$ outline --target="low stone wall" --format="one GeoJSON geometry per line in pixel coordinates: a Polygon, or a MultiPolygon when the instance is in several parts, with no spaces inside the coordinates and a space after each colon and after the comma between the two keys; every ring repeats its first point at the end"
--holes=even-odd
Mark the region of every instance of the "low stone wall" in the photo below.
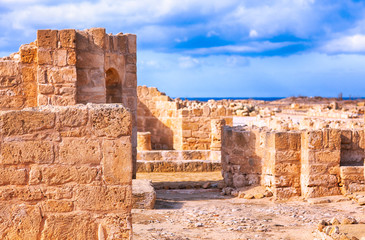
{"type": "Polygon", "coordinates": [[[222,140],[222,165],[225,184],[229,187],[239,188],[259,184],[270,188],[276,197],[280,199],[285,199],[295,196],[301,196],[309,198],[341,194],[341,189],[345,192],[364,191],[365,187],[364,182],[363,137],[353,137],[362,135],[364,130],[351,130],[349,135],[348,130],[330,129],[294,131],[276,131],[266,128],[223,127],[222,140]],[[349,163],[361,166],[341,166],[341,163],[349,163]],[[343,136],[353,136],[348,139],[343,136]]]}
{"type": "Polygon", "coordinates": [[[150,151],[139,151],[137,155],[137,172],[204,172],[219,171],[221,170],[220,151],[198,150],[189,150],[185,151],[169,150],[160,151],[156,150],[150,151]]]}
{"type": "Polygon", "coordinates": [[[64,107],[56,107],[52,106],[4,112],[0,113],[0,220],[0,239],[130,239],[132,231],[131,222],[132,192],[131,188],[132,182],[132,114],[121,105],[88,105],[64,107]]]}

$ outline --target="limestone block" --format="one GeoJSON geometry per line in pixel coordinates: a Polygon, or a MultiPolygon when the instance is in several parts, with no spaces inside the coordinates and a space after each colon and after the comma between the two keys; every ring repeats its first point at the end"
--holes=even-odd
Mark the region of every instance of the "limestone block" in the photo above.
{"type": "Polygon", "coordinates": [[[292,176],[294,175],[284,175],[280,176],[275,176],[274,179],[274,186],[277,187],[287,187],[300,188],[300,180],[299,176],[301,175],[292,176]]]}
{"type": "Polygon", "coordinates": [[[53,239],[56,240],[66,239],[81,240],[87,239],[94,240],[98,240],[98,228],[96,222],[90,216],[86,214],[74,213],[75,214],[59,215],[57,214],[53,215],[49,215],[45,220],[43,231],[40,239],[43,240],[53,239]],[[67,231],[64,230],[67,229],[67,231]]]}
{"type": "Polygon", "coordinates": [[[52,105],[59,106],[66,106],[75,105],[76,103],[76,96],[68,96],[52,95],[50,101],[52,105]]]}
{"type": "Polygon", "coordinates": [[[145,151],[147,152],[143,152],[143,160],[149,161],[156,160],[163,160],[162,153],[161,151],[145,151]]]}
{"type": "Polygon", "coordinates": [[[25,185],[27,182],[27,173],[26,169],[19,169],[15,167],[1,166],[0,169],[0,185],[25,185]]]}
{"type": "Polygon", "coordinates": [[[274,190],[274,194],[275,198],[279,200],[283,200],[288,199],[295,196],[299,196],[300,195],[300,191],[298,189],[291,187],[286,187],[282,188],[275,188],[274,190]]]}
{"type": "Polygon", "coordinates": [[[339,181],[339,179],[334,175],[310,175],[304,178],[308,179],[307,180],[307,186],[312,187],[318,186],[329,187],[334,187],[338,185],[339,181]]]}
{"type": "Polygon", "coordinates": [[[332,150],[334,151],[325,151],[317,152],[315,155],[315,162],[318,163],[324,163],[331,164],[331,163],[340,165],[340,157],[341,159],[340,151],[336,150],[332,150]]]}
{"type": "Polygon", "coordinates": [[[132,200],[132,192],[131,185],[127,185],[123,186],[119,185],[109,186],[96,186],[80,185],[75,187],[75,200],[74,205],[77,210],[90,211],[113,211],[117,210],[126,211],[131,208],[132,200]]]}
{"type": "Polygon", "coordinates": [[[307,146],[309,150],[310,149],[322,149],[323,145],[323,140],[322,131],[311,131],[307,132],[303,132],[305,141],[308,141],[302,146],[307,146]]]}
{"type": "Polygon", "coordinates": [[[2,220],[0,223],[0,231],[2,239],[37,239],[40,232],[39,232],[42,220],[41,213],[39,207],[35,205],[17,204],[12,205],[8,203],[0,203],[0,217],[2,220]]]}
{"type": "Polygon", "coordinates": [[[149,132],[137,132],[137,144],[138,142],[137,149],[139,151],[147,151],[151,150],[151,133],[149,132]]]}
{"type": "Polygon", "coordinates": [[[76,83],[77,75],[76,71],[76,67],[72,66],[67,66],[69,67],[53,67],[47,70],[48,78],[48,80],[50,83],[57,84],[72,83],[76,83]]]}
{"type": "Polygon", "coordinates": [[[31,63],[36,61],[37,53],[37,48],[35,46],[27,45],[22,45],[20,48],[20,52],[21,62],[24,63],[31,63]]]}
{"type": "Polygon", "coordinates": [[[135,73],[129,72],[128,71],[125,75],[124,87],[129,88],[136,88],[137,86],[137,74],[135,73]]]}
{"type": "Polygon", "coordinates": [[[73,29],[65,29],[59,31],[60,45],[61,48],[76,48],[76,31],[73,29]]]}
{"type": "Polygon", "coordinates": [[[85,184],[90,183],[96,180],[98,173],[100,169],[94,167],[78,166],[56,165],[53,165],[48,167],[44,166],[44,167],[40,166],[38,167],[36,166],[31,168],[38,168],[41,173],[42,178],[41,182],[50,185],[58,185],[73,182],[81,184],[85,184]]]}
{"type": "MultiPolygon", "coordinates": [[[[135,53],[131,54],[126,55],[126,64],[131,64],[136,65],[137,62],[136,55],[135,53]]],[[[153,93],[152,94],[153,96],[153,93]]]]}
{"type": "Polygon", "coordinates": [[[42,202],[42,207],[41,207],[44,212],[58,212],[60,213],[65,212],[69,212],[73,211],[73,203],[72,201],[62,200],[48,200],[43,203],[42,202]]]}
{"type": "Polygon", "coordinates": [[[105,28],[92,28],[88,30],[91,35],[95,45],[96,45],[101,48],[104,48],[105,46],[105,41],[106,35],[105,28]]]}
{"type": "Polygon", "coordinates": [[[156,193],[154,189],[150,180],[134,179],[132,183],[133,204],[133,208],[136,209],[153,209],[155,204],[156,197],[156,193]]]}
{"type": "Polygon", "coordinates": [[[362,166],[350,166],[344,167],[346,166],[341,166],[340,169],[340,176],[342,180],[350,180],[354,182],[359,182],[364,181],[364,167],[362,166]]]}
{"type": "Polygon", "coordinates": [[[53,51],[51,51],[47,49],[40,48],[37,52],[37,60],[39,65],[43,65],[47,64],[48,65],[52,65],[53,63],[53,51]]]}
{"type": "Polygon", "coordinates": [[[103,136],[116,138],[122,136],[131,135],[132,131],[132,117],[130,112],[126,109],[120,105],[115,104],[114,107],[111,105],[91,105],[90,111],[92,128],[93,132],[96,136],[103,136]]]}
{"type": "Polygon", "coordinates": [[[76,55],[76,51],[72,50],[67,50],[67,65],[75,66],[76,64],[76,59],[77,59],[76,55]]]}
{"type": "Polygon", "coordinates": [[[275,161],[278,162],[295,161],[300,161],[301,157],[301,152],[299,151],[287,150],[289,151],[275,151],[275,161]]]}
{"type": "Polygon", "coordinates": [[[58,41],[58,37],[57,39],[58,31],[56,30],[38,30],[37,33],[37,45],[38,47],[55,49],[56,47],[57,49],[58,41]]]}
{"type": "Polygon", "coordinates": [[[54,87],[53,85],[45,84],[39,84],[38,87],[39,93],[44,94],[50,94],[54,93],[54,87]]]}
{"type": "Polygon", "coordinates": [[[1,146],[1,153],[0,162],[3,164],[11,164],[34,163],[43,164],[48,163],[53,163],[54,159],[54,148],[52,142],[42,141],[26,141],[22,142],[18,141],[12,142],[4,142],[1,146]]]}
{"type": "Polygon", "coordinates": [[[103,157],[102,162],[103,172],[103,176],[105,181],[110,184],[126,184],[131,183],[132,177],[132,152],[131,137],[124,137],[117,140],[104,140],[102,145],[103,157]]]}
{"type": "Polygon", "coordinates": [[[298,162],[294,162],[284,163],[286,162],[276,163],[275,166],[275,174],[278,175],[295,175],[299,177],[300,176],[301,168],[299,160],[298,162]]]}
{"type": "Polygon", "coordinates": [[[330,187],[320,186],[310,187],[306,187],[302,185],[301,191],[302,189],[302,193],[301,195],[305,198],[313,198],[327,196],[337,195],[341,195],[341,193],[339,187],[330,187]]]}
{"type": "Polygon", "coordinates": [[[82,53],[78,53],[76,57],[77,57],[76,66],[79,68],[103,68],[104,64],[104,54],[99,52],[80,52],[82,53]]]}
{"type": "Polygon", "coordinates": [[[67,50],[63,49],[59,49],[54,52],[54,63],[57,67],[58,66],[62,67],[67,65],[67,50]]]}
{"type": "Polygon", "coordinates": [[[99,240],[104,239],[131,239],[132,231],[132,226],[131,215],[128,213],[120,213],[116,214],[109,214],[105,216],[103,220],[99,226],[99,230],[98,233],[99,240]]]}
{"type": "Polygon", "coordinates": [[[8,87],[12,87],[17,85],[20,84],[20,78],[16,76],[20,75],[19,74],[19,63],[15,62],[0,62],[0,87],[4,88],[8,87]]]}
{"type": "Polygon", "coordinates": [[[126,34],[128,39],[128,52],[131,53],[136,53],[136,35],[132,34],[126,34]]]}
{"type": "Polygon", "coordinates": [[[98,140],[87,139],[67,138],[63,138],[63,139],[59,146],[59,158],[56,162],[63,164],[68,164],[72,165],[77,164],[91,164],[95,165],[100,164],[101,160],[101,156],[100,143],[98,140]]]}

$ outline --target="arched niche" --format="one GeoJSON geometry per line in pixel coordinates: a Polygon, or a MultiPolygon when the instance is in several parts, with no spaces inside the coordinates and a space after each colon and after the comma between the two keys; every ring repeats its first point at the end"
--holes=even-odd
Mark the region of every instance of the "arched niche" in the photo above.
{"type": "Polygon", "coordinates": [[[121,80],[117,71],[113,68],[109,68],[106,72],[106,103],[122,103],[122,85],[121,80]]]}

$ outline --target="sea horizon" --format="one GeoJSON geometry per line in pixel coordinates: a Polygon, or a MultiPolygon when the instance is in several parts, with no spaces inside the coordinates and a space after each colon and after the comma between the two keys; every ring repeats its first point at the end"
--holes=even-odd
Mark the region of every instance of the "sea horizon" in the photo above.
{"type": "MultiPolygon", "coordinates": [[[[216,100],[214,101],[223,100],[248,100],[250,99],[255,100],[270,101],[274,101],[287,98],[291,98],[289,97],[173,97],[173,99],[179,98],[183,100],[197,101],[206,102],[210,100],[216,100]]],[[[342,97],[342,100],[354,100],[365,99],[365,97],[342,97]]],[[[337,97],[328,97],[314,96],[310,96],[307,98],[319,98],[330,99],[339,100],[339,98],[337,97]]],[[[308,96],[290,96],[293,97],[299,98],[302,97],[306,97],[308,96]]]]}

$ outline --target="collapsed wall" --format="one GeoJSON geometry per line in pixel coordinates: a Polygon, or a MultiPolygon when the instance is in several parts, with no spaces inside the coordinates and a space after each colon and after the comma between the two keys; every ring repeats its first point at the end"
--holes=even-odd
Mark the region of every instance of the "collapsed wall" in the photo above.
{"type": "Polygon", "coordinates": [[[18,111],[5,111],[0,114],[0,172],[0,218],[0,233],[1,239],[129,239],[131,235],[131,222],[132,146],[132,114],[121,105],[93,105],[89,104],[63,107],[50,106],[37,108],[30,108],[18,111]]]}
{"type": "Polygon", "coordinates": [[[230,187],[240,188],[245,186],[262,185],[270,188],[276,197],[280,199],[285,199],[295,196],[302,196],[306,198],[334,195],[365,190],[364,171],[364,130],[345,130],[335,129],[288,131],[277,131],[267,128],[231,127],[225,126],[223,130],[222,143],[222,170],[225,184],[230,187]]]}

